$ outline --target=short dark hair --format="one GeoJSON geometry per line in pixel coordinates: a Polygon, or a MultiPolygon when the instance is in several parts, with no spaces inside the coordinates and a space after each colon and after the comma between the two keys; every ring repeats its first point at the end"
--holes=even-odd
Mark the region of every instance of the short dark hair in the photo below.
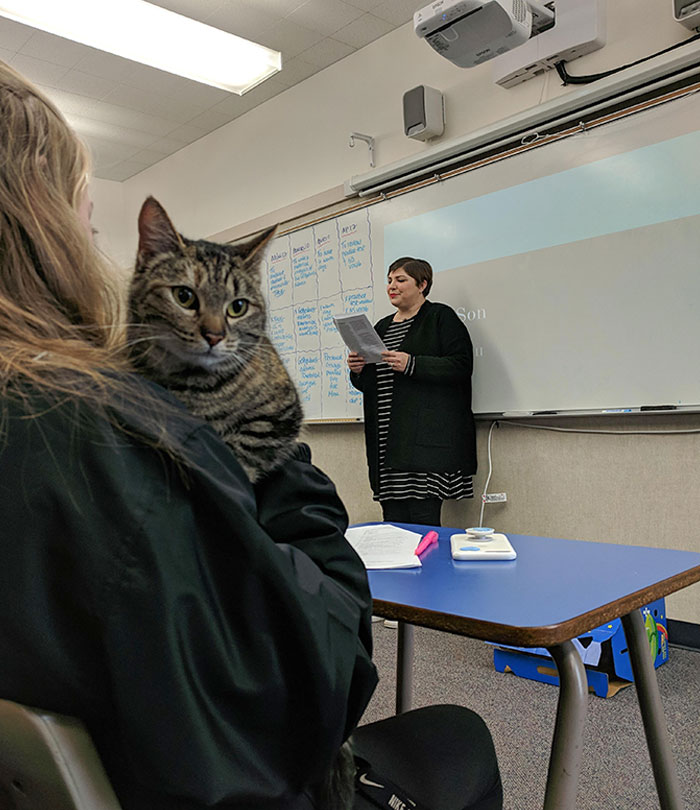
{"type": "Polygon", "coordinates": [[[410,257],[402,257],[392,262],[388,269],[387,274],[389,274],[396,270],[402,269],[415,280],[418,285],[425,280],[426,284],[422,294],[427,297],[432,286],[433,274],[433,270],[430,264],[426,260],[410,257]]]}

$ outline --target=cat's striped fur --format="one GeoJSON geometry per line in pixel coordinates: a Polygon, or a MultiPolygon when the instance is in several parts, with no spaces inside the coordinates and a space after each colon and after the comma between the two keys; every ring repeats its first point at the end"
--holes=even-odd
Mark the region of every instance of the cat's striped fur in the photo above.
{"type": "MultiPolygon", "coordinates": [[[[297,392],[265,330],[266,312],[260,284],[260,267],[263,250],[276,231],[274,227],[241,244],[223,245],[202,240],[191,241],[178,234],[161,205],[149,196],[139,214],[139,245],[135,270],[130,286],[128,339],[133,364],[138,370],[176,395],[191,412],[207,420],[232,449],[253,482],[292,454],[301,425],[302,411],[297,392]]],[[[318,810],[350,810],[353,802],[355,768],[350,746],[343,744],[327,777],[311,789],[318,810]]]]}
{"type": "Polygon", "coordinates": [[[275,233],[274,227],[241,244],[230,245],[188,240],[176,231],[162,206],[151,196],[144,202],[139,217],[139,245],[135,270],[130,286],[128,338],[133,365],[143,374],[172,392],[192,413],[207,420],[232,449],[253,482],[272,469],[292,454],[302,421],[302,410],[296,389],[266,332],[266,307],[261,288],[260,269],[263,251],[275,233]]]}

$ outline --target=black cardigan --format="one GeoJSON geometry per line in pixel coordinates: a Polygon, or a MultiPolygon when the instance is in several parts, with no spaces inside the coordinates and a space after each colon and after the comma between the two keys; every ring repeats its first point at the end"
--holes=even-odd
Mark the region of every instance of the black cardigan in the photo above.
{"type": "MultiPolygon", "coordinates": [[[[472,475],[477,470],[475,428],[471,404],[471,377],[473,366],[472,343],[467,329],[451,307],[443,304],[426,301],[415,317],[415,321],[398,350],[415,356],[415,369],[411,376],[395,373],[391,415],[386,452],[386,465],[392,469],[421,472],[453,472],[459,470],[472,475]]],[[[366,364],[360,374],[351,373],[351,383],[363,393],[365,436],[370,482],[375,495],[378,490],[377,384],[375,364],[366,364]]],[[[374,325],[378,335],[384,336],[393,318],[391,314],[374,325]]]]}
{"type": "Polygon", "coordinates": [[[36,418],[26,419],[22,402],[0,402],[5,416],[0,447],[0,697],[83,718],[93,736],[124,810],[202,810],[206,808],[308,808],[303,787],[324,775],[340,743],[354,729],[377,680],[371,660],[371,601],[365,568],[344,537],[347,516],[330,480],[310,463],[293,459],[252,487],[230,450],[204,423],[170,419],[167,426],[196,466],[184,477],[170,460],[137,438],[142,429],[132,409],[125,419],[130,433],[119,432],[108,421],[68,402],[54,407],[38,399],[31,403],[36,418]]]}

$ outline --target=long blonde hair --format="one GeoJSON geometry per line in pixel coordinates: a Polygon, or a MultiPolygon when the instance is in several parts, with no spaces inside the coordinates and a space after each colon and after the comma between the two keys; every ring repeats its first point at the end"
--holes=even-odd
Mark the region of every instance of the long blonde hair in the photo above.
{"type": "Polygon", "coordinates": [[[126,368],[121,348],[119,297],[107,262],[93,245],[77,209],[87,188],[90,159],[87,151],[56,108],[39,90],[0,60],[0,394],[25,383],[46,392],[101,399],[114,378],[114,372],[126,368]]]}

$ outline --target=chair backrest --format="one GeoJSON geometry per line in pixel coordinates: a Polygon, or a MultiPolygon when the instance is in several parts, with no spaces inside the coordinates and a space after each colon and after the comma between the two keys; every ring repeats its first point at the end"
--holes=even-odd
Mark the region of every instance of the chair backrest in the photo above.
{"type": "Polygon", "coordinates": [[[80,721],[74,718],[24,706],[10,701],[0,700],[0,810],[122,810],[88,732],[80,721]]]}

